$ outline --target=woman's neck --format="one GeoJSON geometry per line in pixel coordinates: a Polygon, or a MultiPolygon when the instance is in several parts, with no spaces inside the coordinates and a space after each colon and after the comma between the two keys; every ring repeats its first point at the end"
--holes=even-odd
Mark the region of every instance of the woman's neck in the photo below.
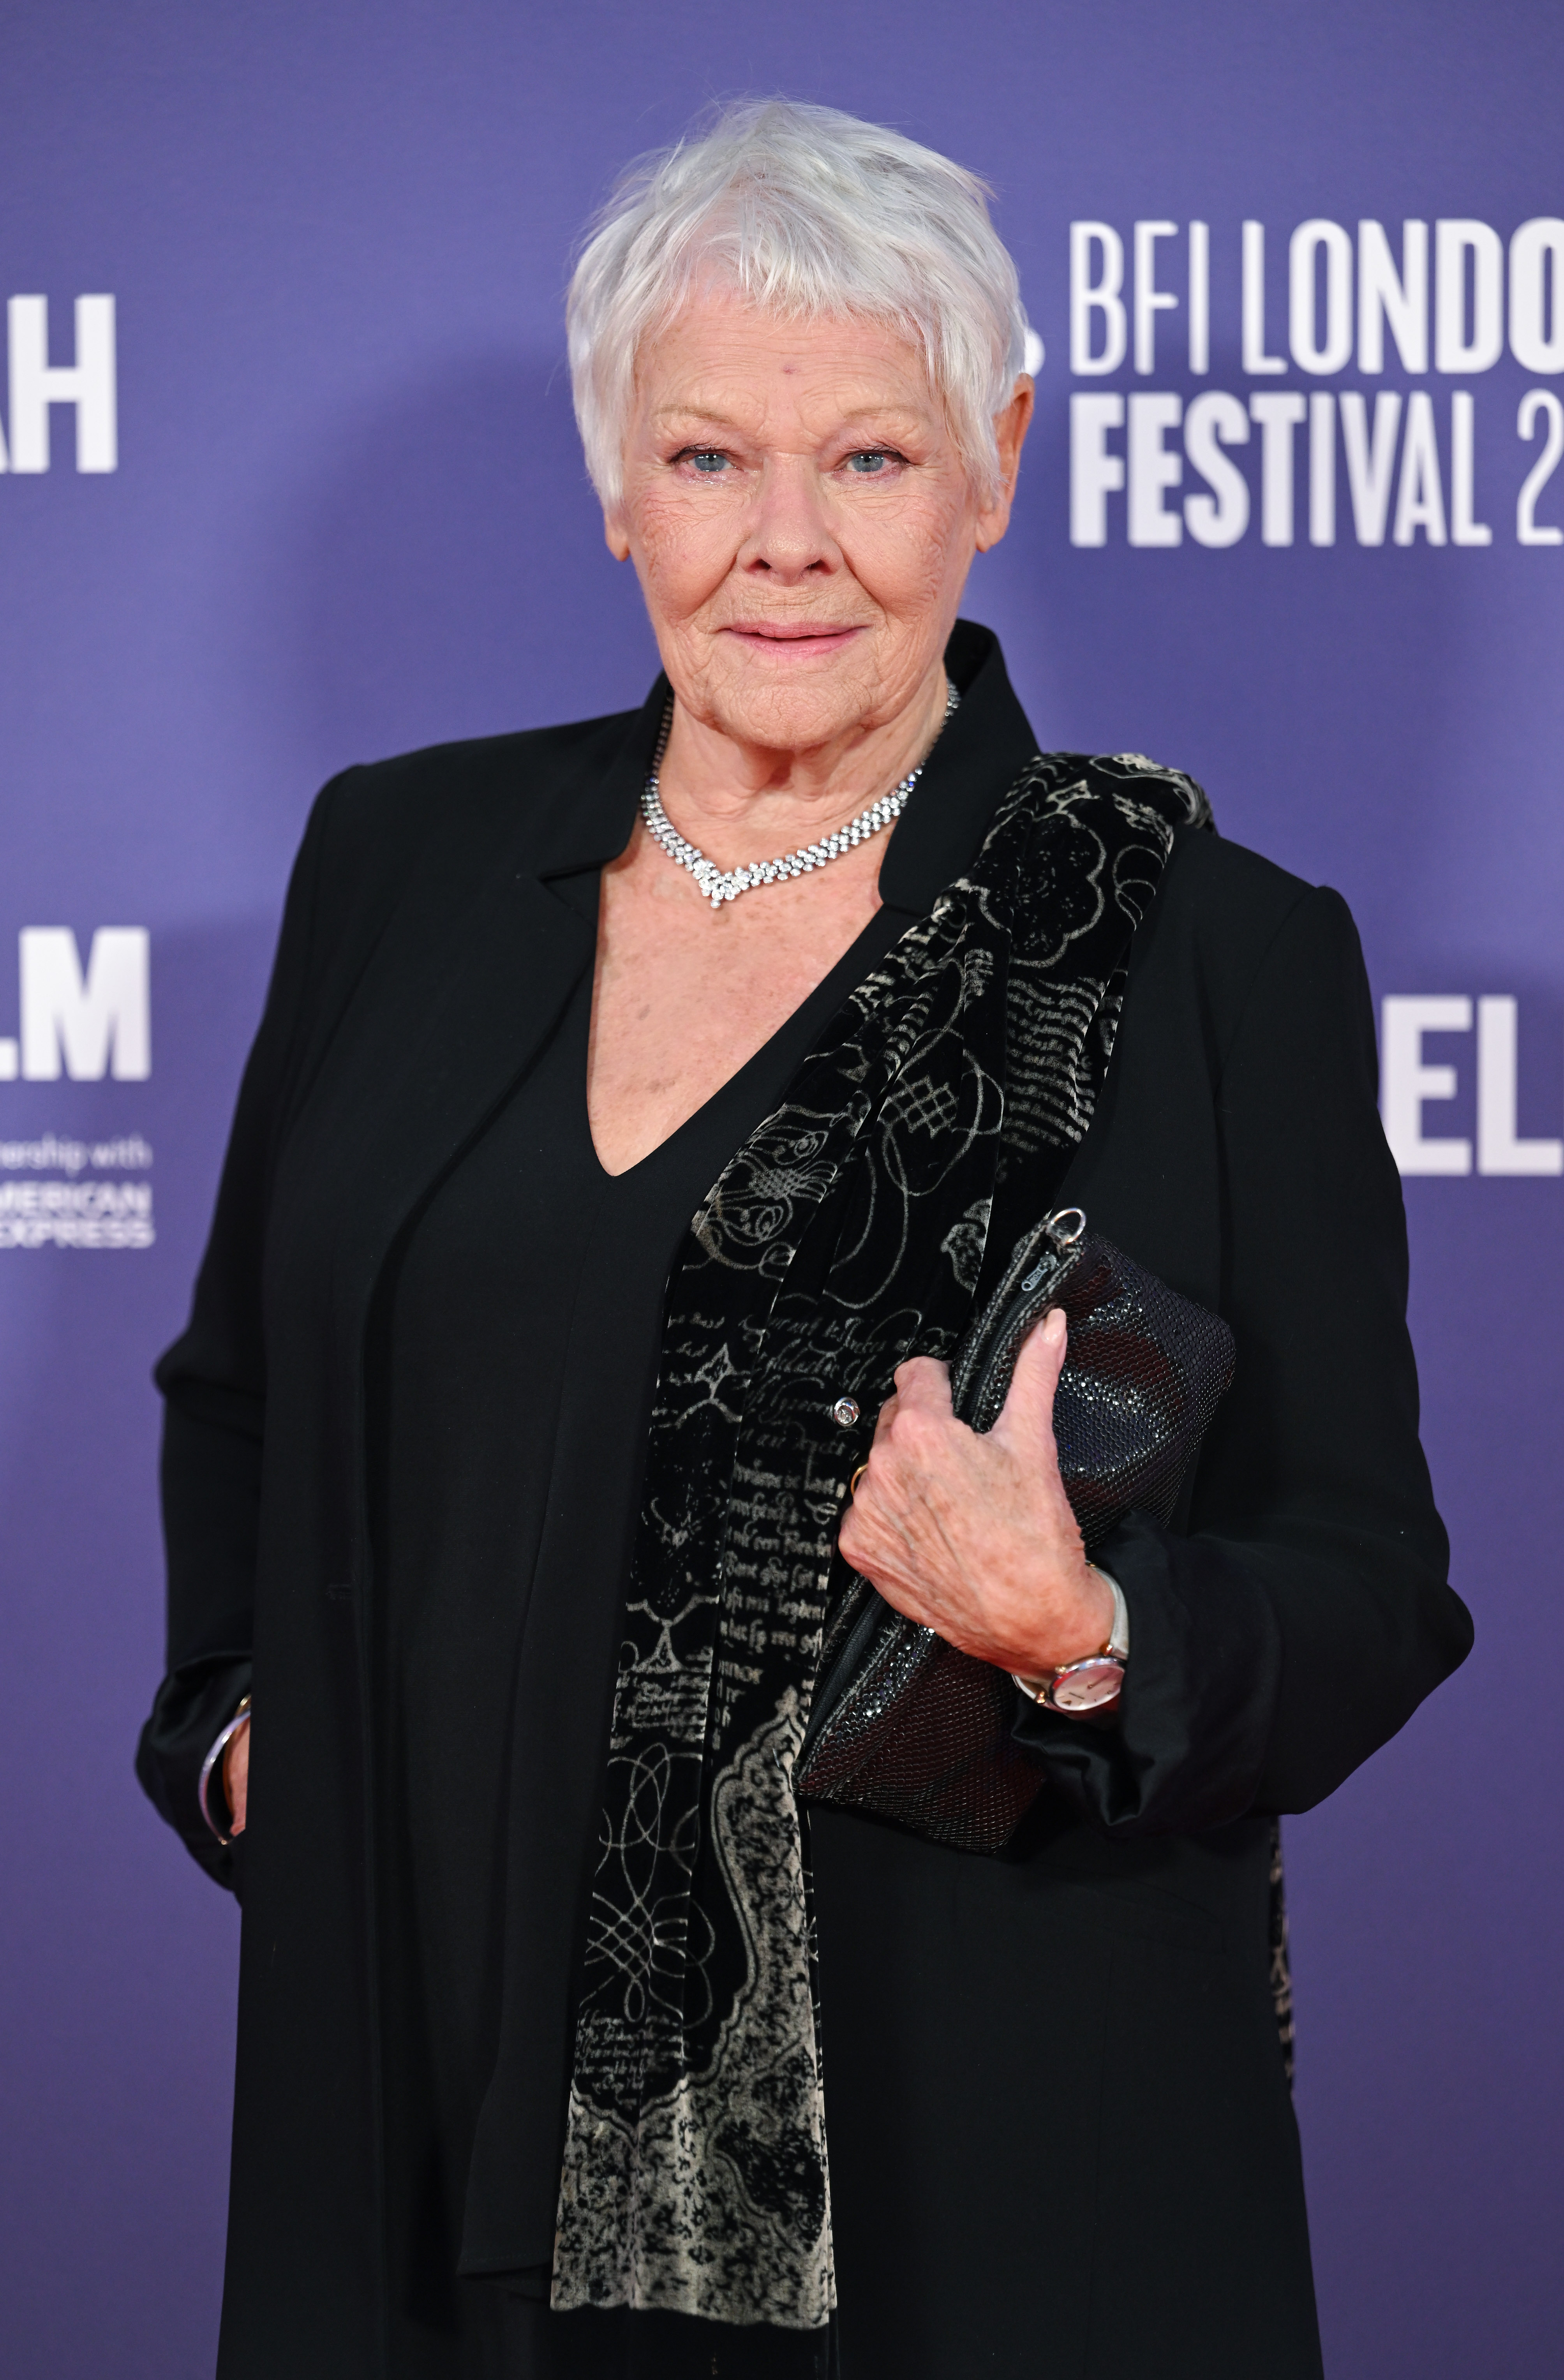
{"type": "Polygon", "coordinates": [[[948,688],[941,661],[892,719],[806,749],[793,750],[746,741],[701,720],[677,701],[659,778],[663,804],[677,830],[721,868],[774,856],[825,836],[888,792],[927,758],[945,718],[948,688]]]}

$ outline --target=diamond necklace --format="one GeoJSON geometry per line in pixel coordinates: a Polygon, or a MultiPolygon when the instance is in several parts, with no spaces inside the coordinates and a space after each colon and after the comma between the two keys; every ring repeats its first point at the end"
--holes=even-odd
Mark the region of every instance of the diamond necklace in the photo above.
{"type": "MultiPolygon", "coordinates": [[[[641,796],[641,812],[650,836],[674,863],[689,870],[716,914],[723,905],[756,886],[785,880],[823,866],[879,832],[898,819],[925,768],[927,756],[895,786],[846,824],[820,841],[803,846],[784,857],[723,871],[677,832],[667,817],[661,799],[660,773],[673,723],[673,700],[669,697],[649,776],[641,796]]],[[[941,730],[961,701],[955,686],[948,681],[946,707],[940,723],[941,730]]]]}

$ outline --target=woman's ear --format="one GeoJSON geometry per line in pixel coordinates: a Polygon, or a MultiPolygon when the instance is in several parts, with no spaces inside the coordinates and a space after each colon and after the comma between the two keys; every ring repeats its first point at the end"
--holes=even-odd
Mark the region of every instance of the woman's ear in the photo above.
{"type": "Polygon", "coordinates": [[[1035,408],[1035,384],[1029,373],[1018,375],[1010,403],[995,417],[994,425],[1000,471],[1000,488],[991,501],[978,509],[975,541],[978,552],[988,552],[1002,539],[1008,528],[1012,499],[1018,475],[1021,453],[1035,408]]]}
{"type": "Polygon", "coordinates": [[[622,562],[629,559],[631,549],[629,537],[619,507],[604,511],[604,527],[605,541],[611,553],[615,560],[622,562]]]}

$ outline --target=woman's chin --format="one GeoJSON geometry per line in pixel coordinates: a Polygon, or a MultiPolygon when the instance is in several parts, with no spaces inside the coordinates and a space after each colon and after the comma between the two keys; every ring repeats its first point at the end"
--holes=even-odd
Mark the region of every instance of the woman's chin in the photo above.
{"type": "Polygon", "coordinates": [[[741,678],[725,686],[714,707],[716,725],[736,742],[783,750],[803,751],[833,742],[869,723],[873,710],[873,689],[851,681],[845,683],[839,665],[834,669],[783,684],[741,678]]]}
{"type": "Polygon", "coordinates": [[[706,678],[701,711],[709,722],[737,741],[795,750],[816,747],[886,723],[898,708],[864,639],[807,641],[811,651],[793,650],[781,660],[774,651],[734,644],[721,656],[722,666],[706,678]]]}

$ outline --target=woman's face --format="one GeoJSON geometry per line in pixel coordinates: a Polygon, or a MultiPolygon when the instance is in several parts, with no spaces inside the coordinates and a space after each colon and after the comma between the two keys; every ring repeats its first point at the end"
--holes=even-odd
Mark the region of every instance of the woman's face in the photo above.
{"type": "Polygon", "coordinates": [[[1002,537],[1032,395],[1025,380],[997,424],[1004,484],[993,504],[977,502],[918,352],[890,330],[859,319],[791,324],[720,290],[697,295],[641,353],[624,460],[624,495],[605,523],[611,551],[635,561],[665,668],[680,701],[701,722],[748,746],[803,751],[890,722],[925,692],[943,652],[973,556],[1002,537]]]}

